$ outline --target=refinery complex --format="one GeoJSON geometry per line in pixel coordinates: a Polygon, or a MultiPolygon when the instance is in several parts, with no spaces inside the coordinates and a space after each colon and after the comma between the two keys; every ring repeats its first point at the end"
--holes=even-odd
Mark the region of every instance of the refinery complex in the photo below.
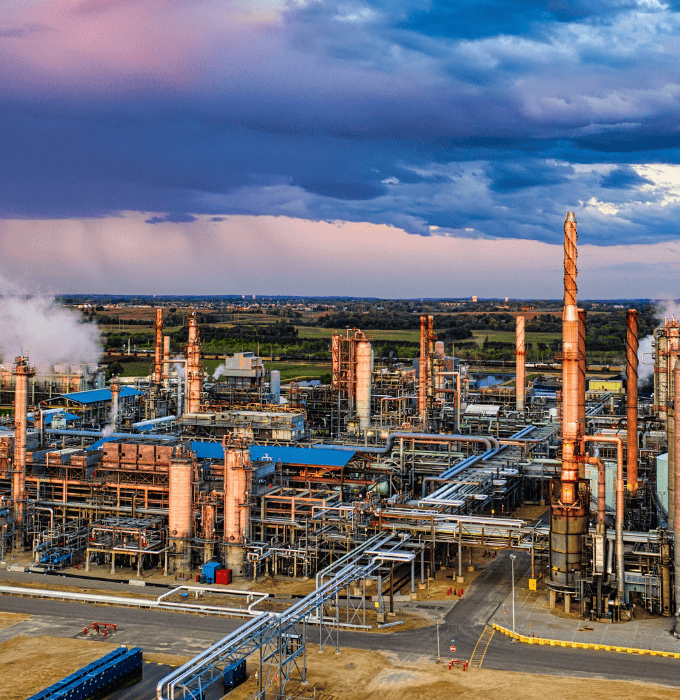
{"type": "Polygon", "coordinates": [[[319,626],[314,637],[337,648],[341,613],[346,625],[366,626],[366,585],[376,586],[377,623],[385,624],[396,594],[410,595],[444,567],[457,567],[460,582],[471,551],[521,550],[530,557],[529,586],[546,592],[550,606],[594,623],[624,624],[636,606],[662,618],[676,616],[680,604],[680,476],[676,459],[680,446],[680,346],[680,319],[666,318],[655,331],[651,353],[640,356],[637,310],[627,312],[625,382],[617,374],[594,382],[589,372],[586,319],[577,299],[577,237],[575,216],[569,213],[565,222],[562,342],[554,376],[528,382],[524,314],[516,313],[514,383],[480,388],[452,345],[439,341],[433,315],[420,317],[420,353],[413,361],[378,362],[368,332],[354,327],[330,337],[331,382],[282,383],[279,371],[267,371],[259,354],[245,351],[223,359],[218,382],[206,374],[196,311],[187,315],[188,340],[182,357],[171,353],[170,338],[164,334],[164,309],[155,310],[153,370],[149,378],[106,377],[97,365],[54,365],[47,374],[33,368],[29,346],[0,372],[0,394],[14,412],[0,428],[0,547],[2,560],[28,555],[33,573],[71,567],[115,574],[123,569],[142,580],[151,571],[193,582],[208,571],[228,572],[228,579],[256,581],[273,576],[315,580],[315,590],[282,613],[253,615],[235,632],[159,682],[158,698],[199,698],[203,688],[258,648],[273,671],[260,673],[260,697],[284,697],[285,685],[303,655],[307,624],[319,626]],[[639,362],[653,364],[654,392],[651,399],[638,397],[639,362]],[[516,516],[525,505],[544,506],[545,516],[532,520],[516,516]]]}

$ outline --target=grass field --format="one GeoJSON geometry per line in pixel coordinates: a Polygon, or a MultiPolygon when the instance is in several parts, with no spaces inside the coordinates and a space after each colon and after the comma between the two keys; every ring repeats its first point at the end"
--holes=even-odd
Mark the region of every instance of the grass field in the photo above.
{"type": "Polygon", "coordinates": [[[266,371],[279,370],[281,373],[281,383],[287,383],[293,381],[298,381],[316,379],[320,379],[326,375],[330,375],[331,371],[331,367],[330,363],[326,364],[308,364],[310,365],[278,362],[265,362],[266,371]]]}
{"type": "MultiPolygon", "coordinates": [[[[515,344],[515,331],[483,330],[473,330],[473,336],[477,344],[482,344],[487,336],[490,341],[510,343],[515,344]]],[[[561,340],[562,337],[560,333],[535,333],[525,332],[525,343],[550,343],[556,340],[561,340]]]]}
{"type": "MultiPolygon", "coordinates": [[[[419,342],[419,330],[368,330],[363,332],[370,340],[377,341],[411,342],[415,343],[419,342]]],[[[345,335],[346,329],[336,329],[316,327],[296,326],[299,338],[317,339],[322,338],[326,338],[330,339],[333,334],[340,334],[345,335]]]]}

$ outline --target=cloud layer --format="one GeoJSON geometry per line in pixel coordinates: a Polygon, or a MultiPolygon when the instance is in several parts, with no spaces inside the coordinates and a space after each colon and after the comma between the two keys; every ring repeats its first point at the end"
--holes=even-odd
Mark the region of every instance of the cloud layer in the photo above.
{"type": "Polygon", "coordinates": [[[676,240],[680,198],[679,103],[680,3],[651,0],[583,0],[519,3],[502,0],[390,0],[216,3],[209,0],[11,0],[0,24],[0,217],[39,219],[107,218],[124,211],[147,212],[146,224],[182,223],[188,233],[201,216],[268,215],[389,225],[420,236],[437,234],[560,242],[565,211],[576,210],[581,241],[603,246],[676,240]]]}

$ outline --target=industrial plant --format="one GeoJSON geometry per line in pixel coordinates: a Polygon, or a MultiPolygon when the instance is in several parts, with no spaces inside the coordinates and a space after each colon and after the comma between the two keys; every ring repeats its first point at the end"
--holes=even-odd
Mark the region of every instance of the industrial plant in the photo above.
{"type": "Polygon", "coordinates": [[[114,573],[124,568],[137,578],[152,570],[186,579],[216,571],[230,580],[283,576],[317,580],[315,591],[279,616],[253,616],[238,633],[164,681],[158,697],[202,697],[187,690],[205,685],[257,648],[272,646],[267,658],[274,671],[261,673],[260,687],[281,697],[288,677],[304,654],[300,625],[315,620],[323,643],[338,647],[339,604],[330,616],[323,607],[345,593],[347,622],[366,622],[366,585],[377,586],[377,621],[384,623],[397,591],[412,593],[442,567],[456,566],[461,581],[470,551],[525,550],[531,557],[530,586],[546,588],[551,607],[615,625],[631,618],[633,605],[660,616],[675,616],[680,605],[680,516],[680,410],[680,319],[667,318],[654,333],[652,353],[639,358],[638,311],[627,312],[625,378],[592,379],[586,344],[586,316],[577,299],[577,227],[571,212],[564,224],[564,292],[561,351],[551,367],[559,373],[527,381],[525,315],[516,313],[515,382],[482,387],[452,346],[439,341],[433,315],[420,316],[420,356],[410,361],[377,361],[369,333],[353,327],[331,335],[331,383],[286,383],[252,351],[224,358],[217,378],[207,377],[196,312],[187,317],[188,340],[182,357],[173,356],[164,328],[164,310],[155,310],[153,370],[149,377],[109,379],[95,366],[57,366],[42,374],[32,366],[30,346],[0,373],[0,391],[14,407],[13,423],[0,427],[0,558],[30,553],[33,571],[98,566],[114,573]],[[639,362],[654,365],[653,399],[638,397],[639,362]],[[533,521],[514,516],[527,504],[545,507],[546,516],[533,521]]]}

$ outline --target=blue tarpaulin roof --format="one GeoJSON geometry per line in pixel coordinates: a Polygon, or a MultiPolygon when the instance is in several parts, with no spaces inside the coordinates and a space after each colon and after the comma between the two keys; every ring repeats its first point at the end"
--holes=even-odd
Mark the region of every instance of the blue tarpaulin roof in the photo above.
{"type": "MultiPolygon", "coordinates": [[[[87,404],[107,401],[111,401],[111,391],[108,389],[93,390],[63,394],[63,398],[82,404],[87,404]]],[[[142,395],[142,392],[131,387],[123,387],[119,393],[119,398],[123,398],[133,396],[142,395]]]]}
{"type": "MultiPolygon", "coordinates": [[[[355,453],[354,451],[334,450],[330,448],[322,450],[317,450],[309,448],[273,446],[251,446],[249,449],[251,461],[280,461],[286,464],[295,464],[315,466],[326,466],[343,467],[348,463],[355,453]]],[[[213,442],[199,442],[191,442],[191,448],[196,454],[199,459],[224,459],[224,451],[221,443],[213,442]]]]}

